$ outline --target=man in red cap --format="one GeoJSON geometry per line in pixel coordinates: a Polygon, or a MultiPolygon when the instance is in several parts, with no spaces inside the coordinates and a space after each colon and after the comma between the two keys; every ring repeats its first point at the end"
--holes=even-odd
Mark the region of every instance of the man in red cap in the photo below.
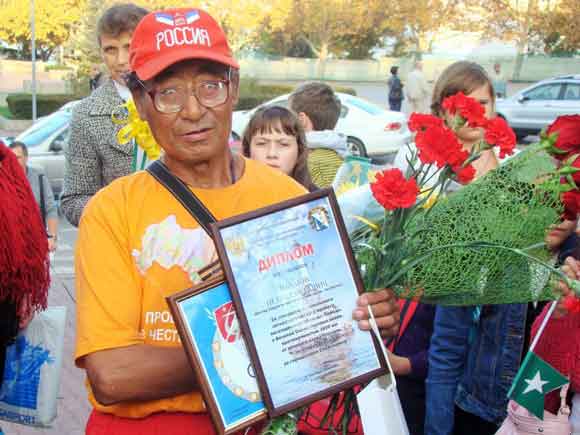
{"type": "MultiPolygon", "coordinates": [[[[213,243],[197,220],[146,170],[116,180],[97,194],[87,205],[80,224],[76,260],[77,319],[78,325],[75,361],[87,374],[90,400],[94,408],[87,426],[88,434],[214,434],[199,388],[199,383],[189,364],[164,298],[199,282],[201,269],[217,258],[213,243]]],[[[155,140],[163,150],[162,162],[173,176],[180,178],[218,220],[282,201],[306,193],[302,187],[280,172],[231,152],[228,145],[233,109],[238,98],[239,67],[232,55],[223,31],[211,16],[198,9],[175,9],[150,13],[136,27],[130,47],[130,76],[127,81],[141,117],[148,122],[155,140]]],[[[366,307],[371,305],[384,334],[395,332],[398,321],[396,305],[391,292],[384,291],[362,295],[354,314],[362,328],[369,328],[366,307]]]]}

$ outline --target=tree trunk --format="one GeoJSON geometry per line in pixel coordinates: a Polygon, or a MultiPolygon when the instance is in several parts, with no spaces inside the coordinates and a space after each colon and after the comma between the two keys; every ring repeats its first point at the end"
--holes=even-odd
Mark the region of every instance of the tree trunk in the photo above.
{"type": "Polygon", "coordinates": [[[322,41],[319,52],[317,70],[317,78],[320,80],[324,80],[326,63],[329,53],[329,41],[322,41]]]}
{"type": "Polygon", "coordinates": [[[537,0],[529,0],[527,9],[522,29],[518,39],[517,54],[512,79],[515,80],[519,80],[521,76],[521,72],[523,65],[524,56],[528,51],[529,36],[531,27],[531,20],[533,15],[536,11],[537,7],[537,0]]]}
{"type": "Polygon", "coordinates": [[[520,44],[518,44],[518,50],[514,67],[512,78],[512,80],[519,80],[521,75],[521,71],[523,66],[523,62],[525,53],[520,48],[520,44]]]}

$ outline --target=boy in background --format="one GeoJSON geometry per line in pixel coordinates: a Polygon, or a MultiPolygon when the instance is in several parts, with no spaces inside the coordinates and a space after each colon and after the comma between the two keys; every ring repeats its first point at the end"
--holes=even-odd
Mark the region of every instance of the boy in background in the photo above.
{"type": "Polygon", "coordinates": [[[311,178],[315,185],[322,188],[331,186],[337,172],[342,163],[347,152],[347,139],[345,135],[334,131],[336,125],[340,116],[341,108],[341,102],[329,85],[318,82],[310,82],[300,86],[293,91],[289,98],[289,105],[292,110],[297,113],[300,121],[306,133],[307,145],[310,151],[307,162],[311,178]]]}

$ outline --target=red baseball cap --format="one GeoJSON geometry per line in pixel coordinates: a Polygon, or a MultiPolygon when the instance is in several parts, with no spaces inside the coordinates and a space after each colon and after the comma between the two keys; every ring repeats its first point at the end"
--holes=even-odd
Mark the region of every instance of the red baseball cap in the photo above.
{"type": "Polygon", "coordinates": [[[227,65],[237,69],[239,65],[233,57],[224,32],[216,21],[207,13],[199,9],[182,8],[151,12],[140,21],[133,33],[130,47],[129,60],[131,68],[141,80],[149,80],[168,67],[180,61],[188,59],[205,59],[227,65]]]}

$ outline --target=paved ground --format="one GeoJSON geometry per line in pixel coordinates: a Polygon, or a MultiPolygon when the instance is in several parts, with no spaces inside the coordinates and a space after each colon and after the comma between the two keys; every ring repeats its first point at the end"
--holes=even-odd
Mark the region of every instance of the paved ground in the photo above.
{"type": "Polygon", "coordinates": [[[32,428],[0,421],[0,426],[7,435],[84,435],[84,426],[90,410],[84,387],[84,373],[75,367],[73,362],[75,319],[74,270],[73,263],[74,246],[76,239],[76,229],[65,222],[63,217],[59,230],[59,243],[52,265],[52,283],[49,293],[49,306],[63,305],[67,307],[67,328],[64,345],[64,361],[58,403],[58,415],[51,428],[32,428]]]}

